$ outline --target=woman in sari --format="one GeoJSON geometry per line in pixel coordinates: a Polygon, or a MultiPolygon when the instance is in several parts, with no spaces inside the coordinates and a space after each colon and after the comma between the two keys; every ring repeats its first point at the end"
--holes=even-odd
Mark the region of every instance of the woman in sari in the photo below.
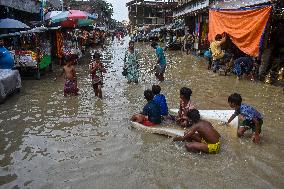
{"type": "Polygon", "coordinates": [[[128,81],[128,83],[135,82],[133,83],[138,83],[139,73],[138,55],[138,53],[134,48],[134,42],[132,41],[129,42],[129,47],[127,51],[125,52],[124,65],[124,70],[127,70],[125,76],[128,81]]]}

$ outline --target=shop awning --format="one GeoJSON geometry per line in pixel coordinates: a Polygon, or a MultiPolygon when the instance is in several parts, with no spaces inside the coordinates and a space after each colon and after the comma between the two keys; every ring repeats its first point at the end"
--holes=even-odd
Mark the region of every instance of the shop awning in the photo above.
{"type": "Polygon", "coordinates": [[[265,6],[263,7],[259,7],[254,9],[236,10],[209,10],[209,33],[208,37],[209,41],[213,41],[216,35],[217,34],[221,34],[225,32],[229,35],[233,43],[241,50],[245,53],[252,56],[257,57],[259,54],[259,48],[261,45],[262,36],[265,30],[266,25],[272,8],[271,6],[265,6]]]}

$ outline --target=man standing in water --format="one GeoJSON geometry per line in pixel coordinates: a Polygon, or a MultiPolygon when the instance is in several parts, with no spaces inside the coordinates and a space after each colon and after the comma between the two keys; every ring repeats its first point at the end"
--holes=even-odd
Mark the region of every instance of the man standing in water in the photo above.
{"type": "Polygon", "coordinates": [[[157,62],[154,69],[155,71],[155,75],[160,82],[164,81],[164,74],[166,67],[166,59],[164,54],[164,50],[159,46],[157,42],[153,42],[151,45],[155,50],[157,57],[157,62]]]}

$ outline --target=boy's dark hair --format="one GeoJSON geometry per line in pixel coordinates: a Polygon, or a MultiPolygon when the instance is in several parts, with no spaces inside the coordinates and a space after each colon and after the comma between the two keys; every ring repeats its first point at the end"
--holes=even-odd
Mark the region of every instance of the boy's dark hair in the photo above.
{"type": "Polygon", "coordinates": [[[151,45],[151,47],[156,48],[156,46],[159,44],[156,42],[152,42],[151,45]]]}
{"type": "Polygon", "coordinates": [[[131,43],[135,44],[135,42],[133,41],[129,41],[129,46],[131,43]]]}
{"type": "Polygon", "coordinates": [[[236,93],[231,94],[228,98],[228,103],[230,103],[240,106],[242,102],[242,98],[240,94],[236,93]]]}
{"type": "Polygon", "coordinates": [[[96,52],[93,54],[93,59],[100,59],[101,55],[100,53],[96,52]]]}
{"type": "Polygon", "coordinates": [[[147,101],[149,101],[153,99],[154,98],[154,94],[153,94],[152,90],[148,89],[144,91],[144,96],[147,101]]]}
{"type": "Polygon", "coordinates": [[[192,90],[191,89],[186,87],[182,87],[180,90],[180,95],[184,96],[187,100],[191,100],[190,99],[192,93],[192,90]]]}
{"type": "Polygon", "coordinates": [[[197,123],[200,119],[200,114],[198,110],[196,109],[192,109],[191,111],[190,109],[187,113],[187,116],[192,123],[197,123]]]}
{"type": "Polygon", "coordinates": [[[222,39],[222,35],[221,34],[217,34],[215,37],[216,42],[217,41],[220,41],[222,39]]]}
{"type": "Polygon", "coordinates": [[[160,93],[161,89],[162,88],[158,85],[152,85],[152,91],[154,95],[156,95],[160,93]]]}

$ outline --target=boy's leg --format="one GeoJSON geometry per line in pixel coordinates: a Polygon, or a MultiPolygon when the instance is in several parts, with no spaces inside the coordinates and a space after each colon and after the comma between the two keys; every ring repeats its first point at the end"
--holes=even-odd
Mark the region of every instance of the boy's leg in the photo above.
{"type": "Polygon", "coordinates": [[[238,126],[237,135],[238,137],[242,137],[247,130],[251,129],[254,124],[250,124],[252,123],[248,120],[243,120],[240,124],[239,128],[238,126]]]}
{"type": "Polygon", "coordinates": [[[132,116],[131,121],[138,122],[138,123],[142,123],[144,120],[145,116],[141,114],[136,114],[132,116]]]}
{"type": "Polygon", "coordinates": [[[195,142],[189,142],[191,143],[186,143],[185,146],[188,151],[193,152],[198,152],[203,151],[201,152],[209,153],[208,145],[203,143],[195,142]]]}
{"type": "Polygon", "coordinates": [[[242,137],[246,131],[247,130],[246,126],[239,126],[237,131],[237,135],[238,137],[242,137]]]}
{"type": "Polygon", "coordinates": [[[102,88],[101,90],[102,86],[100,83],[97,88],[98,93],[98,97],[101,98],[102,98],[102,88]]]}

